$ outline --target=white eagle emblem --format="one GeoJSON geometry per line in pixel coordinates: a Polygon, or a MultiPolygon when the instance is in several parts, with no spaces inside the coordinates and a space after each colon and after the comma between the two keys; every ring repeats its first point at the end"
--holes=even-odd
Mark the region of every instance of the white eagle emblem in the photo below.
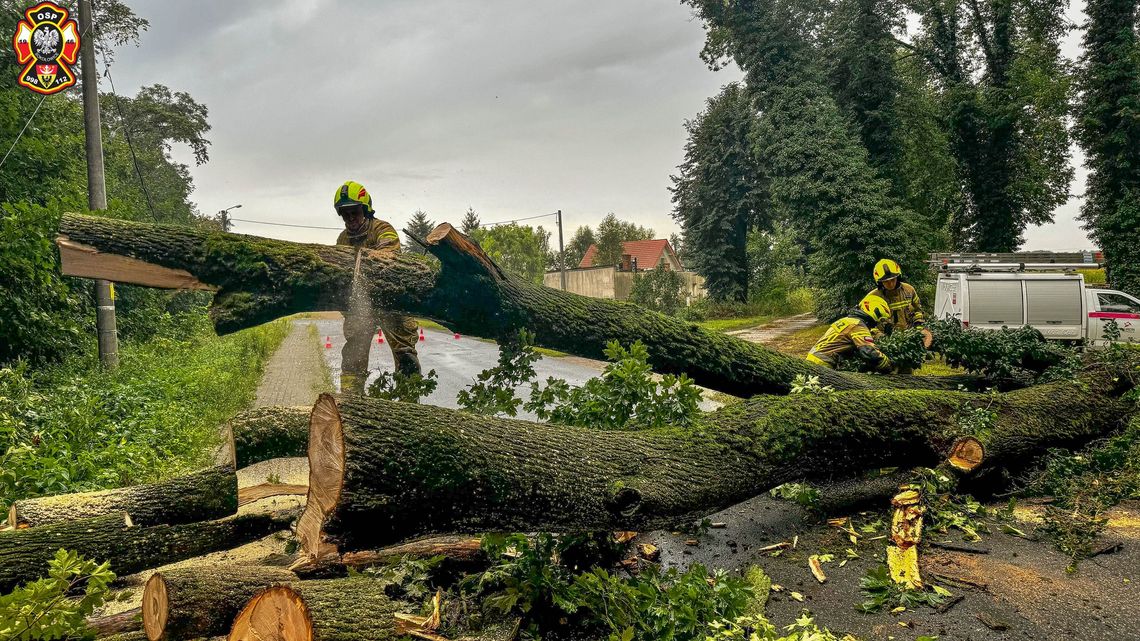
{"type": "Polygon", "coordinates": [[[48,56],[54,56],[58,49],[61,40],[59,32],[46,26],[34,32],[33,43],[38,53],[48,56]]]}

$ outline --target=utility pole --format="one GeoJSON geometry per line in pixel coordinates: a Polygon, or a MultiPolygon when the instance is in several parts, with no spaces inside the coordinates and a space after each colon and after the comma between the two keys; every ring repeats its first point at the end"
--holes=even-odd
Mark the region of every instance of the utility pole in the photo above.
{"type": "Polygon", "coordinates": [[[219,211],[218,215],[220,223],[224,232],[229,232],[232,225],[229,215],[230,210],[242,207],[241,203],[219,211]]]}
{"type": "Polygon", "coordinates": [[[567,281],[563,237],[563,230],[562,213],[559,209],[556,213],[558,230],[559,244],[559,253],[561,288],[565,292],[567,288],[567,281]]]}
{"type": "MultiPolygon", "coordinates": [[[[88,185],[88,206],[91,211],[105,210],[107,206],[106,190],[101,133],[101,123],[98,88],[98,74],[95,64],[93,21],[91,0],[79,0],[79,24],[81,35],[81,60],[88,185]]],[[[97,327],[99,356],[101,364],[108,369],[116,369],[119,363],[118,352],[117,326],[112,286],[109,281],[97,279],[95,283],[95,294],[97,309],[97,327]]]]}

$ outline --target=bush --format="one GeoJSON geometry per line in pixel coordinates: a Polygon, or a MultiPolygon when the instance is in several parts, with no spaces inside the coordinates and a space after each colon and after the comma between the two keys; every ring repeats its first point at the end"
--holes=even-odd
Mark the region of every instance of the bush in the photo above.
{"type": "Polygon", "coordinates": [[[218,339],[208,327],[202,309],[171,317],[172,334],[189,333],[188,338],[157,337],[143,344],[124,343],[120,369],[110,373],[99,368],[93,349],[38,372],[21,362],[0,370],[0,503],[40,495],[109,488],[154,480],[189,471],[209,462],[212,449],[219,443],[218,425],[251,402],[265,361],[289,330],[286,322],[275,322],[218,339]]]}
{"type": "Polygon", "coordinates": [[[680,275],[676,272],[669,270],[659,268],[634,274],[633,284],[629,301],[652,310],[671,315],[676,314],[682,307],[684,302],[682,296],[684,285],[680,275]]]}
{"type": "Polygon", "coordinates": [[[995,380],[1010,379],[1033,383],[1068,378],[1079,367],[1080,359],[1077,350],[1059,343],[1047,341],[1038,330],[1031,327],[1005,328],[994,330],[965,329],[957,319],[934,320],[927,324],[935,339],[930,350],[942,354],[950,366],[961,367],[972,373],[978,373],[995,380]]]}

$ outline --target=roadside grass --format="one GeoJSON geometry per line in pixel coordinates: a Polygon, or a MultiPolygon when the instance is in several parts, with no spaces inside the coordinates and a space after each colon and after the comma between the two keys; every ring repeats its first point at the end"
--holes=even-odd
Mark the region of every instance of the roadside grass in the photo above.
{"type": "Polygon", "coordinates": [[[775,318],[771,315],[759,315],[737,318],[714,319],[696,322],[697,324],[706,329],[711,331],[726,332],[758,326],[766,323],[775,318]]]}
{"type": "Polygon", "coordinates": [[[121,345],[119,369],[113,372],[102,371],[92,350],[50,367],[35,370],[21,363],[0,369],[0,506],[25,497],[110,488],[156,480],[184,473],[211,463],[220,438],[218,426],[252,401],[266,361],[290,330],[287,322],[277,321],[222,337],[214,335],[202,313],[172,331],[144,343],[121,345]]]}

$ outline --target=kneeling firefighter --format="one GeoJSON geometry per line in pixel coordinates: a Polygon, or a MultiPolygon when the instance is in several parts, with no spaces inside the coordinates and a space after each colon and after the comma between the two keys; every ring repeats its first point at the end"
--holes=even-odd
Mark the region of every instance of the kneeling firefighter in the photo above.
{"type": "Polygon", "coordinates": [[[851,315],[840,319],[833,323],[810,351],[806,358],[809,362],[835,369],[844,358],[858,358],[870,365],[874,370],[886,373],[892,370],[891,360],[877,348],[871,333],[871,328],[890,317],[890,307],[880,296],[868,295],[859,304],[851,315]]]}
{"type": "MultiPolygon", "coordinates": [[[[368,360],[372,338],[376,335],[377,325],[382,330],[392,351],[396,372],[408,375],[420,373],[420,364],[416,350],[417,324],[411,317],[401,314],[374,310],[369,302],[353,306],[345,313],[344,332],[346,341],[342,351],[341,392],[348,394],[362,395],[368,374],[368,360]]],[[[395,253],[400,252],[400,242],[395,229],[387,222],[376,218],[371,196],[361,184],[349,180],[338,188],[334,196],[334,208],[345,224],[345,229],[339,236],[335,244],[353,246],[359,251],[366,250],[395,253]]]]}

